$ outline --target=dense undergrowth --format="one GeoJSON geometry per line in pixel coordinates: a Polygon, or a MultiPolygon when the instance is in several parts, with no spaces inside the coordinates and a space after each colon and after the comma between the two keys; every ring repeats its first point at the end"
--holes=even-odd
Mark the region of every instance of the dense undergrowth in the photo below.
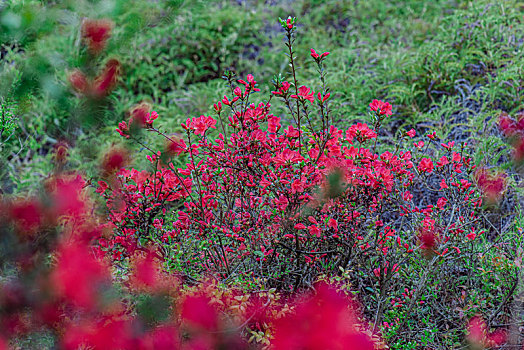
{"type": "Polygon", "coordinates": [[[519,327],[524,315],[517,301],[522,292],[522,165],[524,157],[523,8],[519,2],[401,1],[273,1],[194,1],[112,1],[10,1],[0,4],[1,50],[0,189],[4,199],[0,207],[0,349],[4,340],[18,347],[169,348],[348,348],[440,349],[489,348],[521,343],[519,327]]]}

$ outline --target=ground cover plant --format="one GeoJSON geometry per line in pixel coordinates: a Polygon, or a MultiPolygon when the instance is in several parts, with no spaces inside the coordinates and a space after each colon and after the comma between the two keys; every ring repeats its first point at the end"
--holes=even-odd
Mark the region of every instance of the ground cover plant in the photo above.
{"type": "Polygon", "coordinates": [[[261,2],[215,3],[163,1],[128,8],[123,1],[46,3],[15,1],[2,5],[2,121],[0,138],[3,155],[1,221],[0,347],[75,348],[349,348],[437,349],[522,347],[519,327],[522,323],[522,183],[523,147],[521,3],[412,2],[401,8],[392,1],[375,17],[375,2],[275,3],[273,10],[261,12],[261,2]],[[203,10],[207,5],[216,10],[212,17],[203,10]]]}

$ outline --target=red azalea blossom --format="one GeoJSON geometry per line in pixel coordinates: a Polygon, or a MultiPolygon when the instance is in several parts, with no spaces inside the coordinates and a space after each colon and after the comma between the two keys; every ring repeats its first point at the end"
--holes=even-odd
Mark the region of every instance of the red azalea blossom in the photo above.
{"type": "Polygon", "coordinates": [[[114,147],[109,150],[104,156],[101,163],[101,167],[104,176],[108,176],[115,173],[128,164],[129,160],[129,155],[127,151],[123,149],[118,147],[114,147]]]}
{"type": "Polygon", "coordinates": [[[505,329],[499,329],[492,332],[488,332],[487,325],[481,316],[474,316],[469,322],[467,327],[468,329],[467,340],[473,345],[477,347],[488,348],[496,347],[501,345],[505,342],[507,337],[505,329]]]}
{"type": "Polygon", "coordinates": [[[288,17],[286,21],[286,24],[288,29],[292,29],[294,26],[294,19],[290,17],[288,17]]]}
{"type": "Polygon", "coordinates": [[[217,329],[219,320],[216,310],[210,305],[210,300],[204,296],[189,296],[184,301],[182,305],[182,317],[184,321],[190,328],[208,331],[212,331],[217,329]]]}
{"type": "Polygon", "coordinates": [[[434,230],[433,230],[429,228],[422,228],[419,233],[418,237],[420,244],[420,248],[425,256],[431,256],[436,248],[436,246],[438,242],[438,237],[434,230]]]}
{"type": "Polygon", "coordinates": [[[88,309],[94,308],[97,302],[98,290],[109,283],[109,274],[105,266],[94,257],[87,246],[80,243],[73,242],[71,243],[63,243],[59,249],[58,259],[56,267],[51,276],[51,279],[59,294],[76,306],[88,309]]]}
{"type": "Polygon", "coordinates": [[[361,329],[351,302],[324,284],[316,287],[317,294],[297,307],[296,313],[275,321],[275,333],[272,346],[277,350],[282,349],[347,349],[350,344],[352,349],[369,350],[374,349],[374,344],[371,340],[361,329]]]}
{"type": "Polygon", "coordinates": [[[64,338],[62,340],[62,347],[67,350],[71,350],[87,348],[99,350],[106,349],[130,349],[133,343],[133,329],[130,321],[114,316],[108,316],[98,319],[88,319],[78,323],[70,323],[65,330],[64,338]]]}
{"type": "Polygon", "coordinates": [[[514,143],[513,148],[514,146],[513,153],[513,157],[515,161],[517,164],[521,164],[524,160],[524,136],[520,136],[514,143]]]}
{"type": "Polygon", "coordinates": [[[196,135],[204,135],[206,131],[210,128],[215,128],[216,122],[217,121],[210,116],[206,116],[202,115],[203,116],[193,118],[190,125],[193,130],[194,130],[196,135]]]}
{"type": "Polygon", "coordinates": [[[165,151],[164,151],[169,157],[178,156],[187,151],[187,146],[184,141],[185,140],[180,137],[173,136],[169,138],[171,139],[166,141],[165,151]]]}
{"type": "Polygon", "coordinates": [[[330,93],[325,94],[327,95],[322,96],[320,92],[317,95],[318,101],[323,103],[324,102],[330,97],[330,93]]]}
{"type": "Polygon", "coordinates": [[[106,64],[102,71],[95,79],[92,86],[91,93],[96,97],[102,97],[107,95],[113,90],[117,83],[120,73],[121,65],[119,61],[115,59],[110,59],[106,64]]]}
{"type": "Polygon", "coordinates": [[[158,118],[158,114],[154,111],[150,111],[152,106],[147,102],[143,102],[133,107],[132,107],[129,113],[130,114],[129,125],[135,125],[141,128],[153,128],[153,121],[158,118]]]}
{"type": "Polygon", "coordinates": [[[298,88],[299,93],[297,97],[297,95],[292,95],[289,97],[297,99],[300,97],[311,102],[312,104],[314,101],[314,93],[311,89],[306,87],[307,86],[302,86],[298,88]]]}
{"type": "Polygon", "coordinates": [[[315,59],[315,60],[322,59],[331,53],[327,52],[326,52],[319,54],[313,49],[311,49],[311,57],[315,59]]]}
{"type": "Polygon", "coordinates": [[[51,211],[52,217],[55,218],[65,216],[74,218],[80,216],[86,208],[87,202],[84,197],[83,189],[85,185],[85,182],[80,175],[72,174],[68,174],[49,178],[45,184],[48,194],[52,204],[51,211]]]}
{"type": "Polygon", "coordinates": [[[504,173],[487,170],[489,169],[480,168],[475,172],[474,176],[476,180],[479,187],[490,202],[498,202],[501,198],[506,189],[507,183],[507,178],[504,173]]]}
{"type": "Polygon", "coordinates": [[[84,73],[77,69],[75,69],[69,74],[68,79],[69,82],[74,89],[78,92],[85,94],[89,92],[91,88],[91,84],[84,73]]]}
{"type": "Polygon", "coordinates": [[[431,173],[433,170],[434,166],[432,160],[428,158],[422,158],[419,164],[418,169],[420,172],[424,172],[431,173]]]}
{"type": "Polygon", "coordinates": [[[385,115],[388,116],[392,115],[392,107],[389,103],[374,99],[369,105],[371,110],[372,111],[376,112],[381,115],[385,115]]]}
{"type": "Polygon", "coordinates": [[[281,96],[287,93],[291,85],[289,82],[285,81],[283,83],[282,81],[280,88],[279,86],[278,91],[272,91],[272,94],[281,96]]]}
{"type": "Polygon", "coordinates": [[[32,199],[28,199],[26,200],[20,200],[12,202],[8,206],[9,217],[14,224],[17,231],[21,237],[30,237],[39,229],[42,224],[44,219],[43,214],[44,214],[42,205],[39,201],[32,199]]]}
{"type": "Polygon", "coordinates": [[[441,146],[449,150],[453,148],[455,143],[456,142],[452,141],[446,144],[444,143],[441,143],[441,146]]]}
{"type": "Polygon", "coordinates": [[[303,159],[298,152],[290,150],[291,149],[286,149],[281,153],[277,154],[273,159],[274,162],[277,167],[286,165],[290,165],[300,161],[303,159]]]}
{"type": "Polygon", "coordinates": [[[304,224],[300,223],[297,224],[293,227],[298,230],[302,230],[306,228],[306,226],[304,224]]]}
{"type": "Polygon", "coordinates": [[[126,138],[130,138],[130,134],[128,133],[130,132],[129,127],[126,123],[126,122],[123,121],[118,124],[118,128],[116,130],[120,135],[126,138]]]}
{"type": "Polygon", "coordinates": [[[268,132],[272,133],[276,133],[281,127],[280,120],[280,118],[275,116],[272,116],[268,118],[268,132]]]}
{"type": "Polygon", "coordinates": [[[358,124],[352,126],[347,130],[346,135],[346,136],[348,140],[352,140],[356,137],[359,142],[364,142],[368,140],[376,138],[377,136],[376,132],[374,130],[370,129],[368,125],[364,123],[356,123],[358,124]]]}
{"type": "Polygon", "coordinates": [[[98,53],[104,49],[107,41],[110,37],[113,24],[110,20],[105,19],[97,20],[85,19],[82,23],[82,28],[81,30],[83,39],[85,40],[88,46],[89,50],[93,53],[98,53]]]}

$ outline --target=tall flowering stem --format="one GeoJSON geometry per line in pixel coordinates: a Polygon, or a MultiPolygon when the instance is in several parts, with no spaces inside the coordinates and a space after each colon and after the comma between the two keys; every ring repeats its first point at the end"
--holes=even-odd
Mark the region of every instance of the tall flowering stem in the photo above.
{"type": "MultiPolygon", "coordinates": [[[[287,41],[285,44],[288,49],[289,62],[291,69],[293,77],[293,81],[296,95],[299,95],[298,85],[298,81],[296,75],[296,70],[294,56],[293,45],[296,39],[295,32],[296,31],[295,18],[288,17],[285,23],[281,20],[282,25],[286,31],[286,37],[287,41]]],[[[299,153],[302,154],[301,118],[300,113],[300,105],[298,100],[296,104],[297,111],[297,115],[296,119],[297,125],[299,132],[299,153]]]]}

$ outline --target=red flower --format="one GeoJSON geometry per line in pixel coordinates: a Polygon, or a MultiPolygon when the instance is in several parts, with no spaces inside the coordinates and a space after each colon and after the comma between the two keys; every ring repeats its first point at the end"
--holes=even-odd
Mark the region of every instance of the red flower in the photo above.
{"type": "Polygon", "coordinates": [[[448,200],[446,198],[442,197],[437,201],[437,206],[439,209],[443,209],[443,208],[446,204],[448,200]]]}
{"type": "Polygon", "coordinates": [[[286,148],[283,152],[279,153],[274,157],[273,156],[273,160],[277,168],[281,166],[294,164],[302,160],[303,160],[303,158],[298,152],[290,150],[291,149],[286,148]]]}
{"type": "Polygon", "coordinates": [[[506,112],[502,112],[498,120],[500,128],[506,137],[513,137],[517,132],[517,126],[516,121],[509,117],[509,116],[506,112]]]}
{"type": "Polygon", "coordinates": [[[467,338],[471,344],[475,346],[475,347],[488,348],[496,347],[502,345],[506,340],[506,330],[501,329],[488,333],[488,329],[486,324],[482,317],[478,316],[474,316],[468,323],[468,331],[467,338]]]}
{"type": "Polygon", "coordinates": [[[39,228],[43,222],[43,207],[38,200],[26,199],[28,200],[21,200],[13,202],[8,208],[9,216],[13,223],[20,237],[31,237],[39,228]]]}
{"type": "Polygon", "coordinates": [[[178,137],[171,137],[171,140],[168,140],[165,147],[165,152],[169,157],[177,156],[187,151],[187,146],[182,138],[178,137]]]}
{"type": "Polygon", "coordinates": [[[418,238],[420,245],[420,249],[422,250],[422,254],[426,257],[433,255],[435,249],[438,242],[438,238],[436,233],[432,229],[428,228],[423,228],[419,230],[418,238]]]}
{"type": "Polygon", "coordinates": [[[346,132],[346,138],[350,141],[351,141],[356,137],[358,141],[362,142],[367,141],[367,140],[376,138],[377,136],[376,132],[374,130],[370,129],[368,125],[364,123],[357,123],[356,125],[352,125],[346,132]]]}
{"type": "Polygon", "coordinates": [[[83,38],[86,42],[90,51],[96,54],[103,50],[111,34],[111,30],[114,24],[109,20],[105,19],[99,20],[95,20],[85,19],[82,24],[82,28],[81,30],[83,38]]]}
{"type": "Polygon", "coordinates": [[[320,92],[317,95],[318,100],[323,103],[324,102],[330,97],[330,93],[325,94],[327,95],[322,96],[320,92]]]}
{"type": "Polygon", "coordinates": [[[408,136],[412,138],[416,136],[416,133],[414,129],[409,130],[406,134],[408,136]]]}
{"type": "Polygon", "coordinates": [[[130,110],[130,117],[129,124],[134,125],[140,128],[153,128],[153,121],[158,118],[158,114],[154,111],[150,112],[151,108],[150,104],[146,102],[143,102],[139,104],[134,106],[130,110]]]}
{"type": "Polygon", "coordinates": [[[46,183],[46,188],[52,203],[52,214],[55,219],[61,216],[77,217],[83,213],[86,207],[86,201],[83,194],[83,189],[85,185],[85,182],[80,175],[71,174],[73,175],[64,175],[50,178],[46,183]]]}
{"type": "Polygon", "coordinates": [[[288,29],[292,29],[294,26],[294,18],[288,17],[286,21],[286,24],[288,29]]]}
{"type": "Polygon", "coordinates": [[[128,126],[125,121],[123,121],[118,124],[118,128],[116,130],[120,135],[126,138],[129,138],[130,136],[129,131],[130,131],[128,126]]]}
{"type": "Polygon", "coordinates": [[[177,327],[170,325],[162,325],[151,330],[141,339],[141,343],[140,350],[159,350],[178,349],[180,346],[180,340],[177,327]]]}
{"type": "Polygon", "coordinates": [[[296,95],[292,95],[289,97],[297,99],[300,97],[311,102],[312,104],[314,101],[314,93],[311,89],[306,87],[307,86],[302,86],[298,88],[299,92],[298,96],[296,95]]]}
{"type": "Polygon", "coordinates": [[[73,242],[68,244],[63,244],[59,247],[56,267],[51,275],[51,280],[59,295],[64,297],[75,306],[91,309],[95,307],[99,296],[100,288],[110,282],[108,270],[101,262],[97,261],[90,251],[88,247],[82,244],[73,242]]]}
{"type": "Polygon", "coordinates": [[[193,329],[202,330],[209,332],[217,329],[218,325],[218,316],[215,309],[210,304],[210,300],[203,296],[189,296],[184,301],[182,305],[182,319],[186,325],[193,329]]]}
{"type": "Polygon", "coordinates": [[[113,174],[117,172],[128,164],[129,160],[129,155],[127,151],[118,147],[116,147],[109,150],[104,156],[102,160],[101,167],[104,176],[108,176],[113,174]]]}
{"type": "Polygon", "coordinates": [[[324,58],[325,57],[330,54],[329,52],[325,52],[319,55],[314,49],[311,49],[311,57],[315,59],[315,60],[319,60],[324,58]]]}
{"type": "Polygon", "coordinates": [[[273,346],[276,350],[285,349],[349,349],[370,350],[375,349],[371,339],[360,330],[357,318],[354,314],[354,308],[346,298],[327,286],[321,285],[316,288],[318,294],[298,306],[295,313],[275,321],[275,330],[273,346]]]}
{"type": "Polygon", "coordinates": [[[479,187],[490,202],[495,202],[499,201],[503,194],[506,188],[507,183],[507,179],[505,174],[481,168],[475,172],[474,176],[479,187]]]}
{"type": "Polygon", "coordinates": [[[206,131],[210,128],[216,128],[215,126],[217,121],[210,116],[206,116],[202,115],[200,117],[196,117],[191,120],[191,124],[190,125],[193,130],[195,130],[195,134],[199,135],[204,135],[206,131]]]}
{"type": "Polygon", "coordinates": [[[392,115],[392,107],[389,103],[374,99],[369,105],[371,110],[372,111],[376,112],[380,115],[384,115],[388,116],[392,115]]]}
{"type": "Polygon", "coordinates": [[[312,225],[308,226],[309,233],[313,236],[318,237],[320,237],[320,233],[321,233],[320,229],[315,225],[312,225]]]}
{"type": "Polygon", "coordinates": [[[392,107],[389,103],[385,102],[380,110],[380,114],[383,115],[389,116],[392,115],[392,107]]]}
{"type": "Polygon", "coordinates": [[[104,181],[98,181],[98,183],[99,187],[97,188],[95,192],[101,194],[102,194],[109,188],[106,182],[104,181]]]}
{"type": "Polygon", "coordinates": [[[77,69],[75,69],[69,74],[68,78],[69,82],[74,89],[78,92],[85,94],[89,92],[91,88],[91,85],[84,73],[77,69]]]}
{"type": "Polygon", "coordinates": [[[418,167],[418,169],[420,172],[424,172],[431,173],[433,170],[434,165],[433,164],[432,160],[428,158],[422,158],[418,167]]]}
{"type": "Polygon", "coordinates": [[[329,227],[336,231],[337,233],[338,231],[338,224],[336,220],[332,218],[330,218],[328,222],[328,227],[329,227]]]}
{"type": "Polygon", "coordinates": [[[519,164],[523,162],[524,160],[524,136],[520,136],[514,143],[513,156],[515,162],[519,164]]]}
{"type": "Polygon", "coordinates": [[[115,59],[110,59],[106,64],[102,72],[96,77],[92,87],[91,92],[95,97],[101,97],[106,95],[110,93],[116,85],[120,74],[120,68],[121,66],[119,61],[115,59]]]}
{"type": "Polygon", "coordinates": [[[134,343],[133,334],[133,326],[131,322],[125,320],[119,319],[115,316],[106,316],[99,319],[91,319],[85,320],[79,323],[75,322],[71,322],[68,327],[64,330],[64,337],[62,340],[61,348],[68,350],[85,349],[83,348],[96,349],[126,349],[135,348],[131,345],[134,343]]]}
{"type": "Polygon", "coordinates": [[[280,119],[281,118],[274,116],[272,116],[268,118],[268,131],[271,133],[275,133],[281,128],[280,119]]]}
{"type": "Polygon", "coordinates": [[[9,349],[8,344],[8,343],[4,338],[0,337],[0,350],[7,350],[9,349]]]}
{"type": "Polygon", "coordinates": [[[452,141],[448,143],[449,144],[441,143],[441,146],[449,150],[452,149],[455,143],[456,142],[452,141]]]}
{"type": "Polygon", "coordinates": [[[289,89],[291,85],[289,82],[285,81],[284,81],[278,89],[278,91],[272,91],[272,94],[277,95],[282,95],[286,93],[289,89]]]}

